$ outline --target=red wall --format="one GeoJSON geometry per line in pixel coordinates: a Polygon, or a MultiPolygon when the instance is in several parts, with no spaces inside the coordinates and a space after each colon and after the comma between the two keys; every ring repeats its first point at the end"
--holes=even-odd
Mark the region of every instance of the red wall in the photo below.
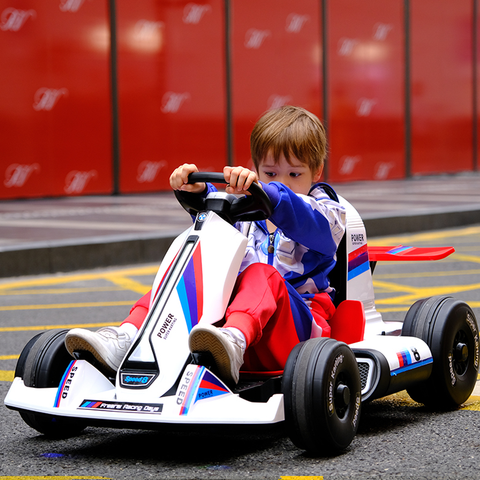
{"type": "Polygon", "coordinates": [[[224,51],[224,19],[223,0],[214,0],[198,3],[145,0],[134,2],[130,0],[117,0],[118,26],[118,74],[120,121],[120,187],[122,192],[134,192],[164,189],[168,188],[168,178],[175,167],[183,163],[196,163],[206,170],[217,171],[223,168],[227,153],[225,123],[226,105],[224,51]]]}
{"type": "Polygon", "coordinates": [[[140,0],[115,0],[116,57],[110,47],[110,0],[0,0],[0,199],[30,197],[112,193],[117,188],[122,193],[168,190],[168,177],[177,164],[195,162],[204,170],[221,170],[226,163],[250,165],[249,135],[256,120],[269,108],[285,104],[298,104],[316,113],[327,125],[330,152],[325,177],[330,182],[399,179],[407,176],[476,170],[480,131],[474,132],[474,116],[480,112],[480,103],[474,106],[473,15],[476,0],[332,0],[140,0]],[[116,67],[117,104],[111,93],[111,59],[116,67]],[[118,105],[118,133],[112,126],[113,105],[118,105]]]}
{"type": "Polygon", "coordinates": [[[412,174],[428,174],[469,170],[473,168],[472,133],[473,111],[472,21],[473,15],[471,0],[423,0],[419,2],[411,1],[411,31],[412,147],[412,174]]]}
{"type": "Polygon", "coordinates": [[[330,181],[337,182],[357,180],[402,178],[405,174],[404,58],[403,0],[364,0],[358,3],[347,0],[329,1],[328,36],[329,79],[328,77],[330,150],[328,177],[330,181]]]}
{"type": "Polygon", "coordinates": [[[49,195],[68,195],[90,193],[107,193],[111,191],[112,181],[111,126],[108,59],[109,55],[109,34],[107,2],[103,1],[55,1],[51,2],[0,0],[0,137],[2,148],[0,160],[1,169],[0,198],[25,197],[49,195]]]}
{"type": "Polygon", "coordinates": [[[321,16],[320,3],[316,0],[297,0],[293,6],[291,0],[236,0],[232,4],[232,102],[234,133],[234,164],[248,165],[250,161],[249,144],[249,136],[255,122],[264,112],[273,107],[288,104],[301,105],[321,117],[322,111],[321,16]]]}

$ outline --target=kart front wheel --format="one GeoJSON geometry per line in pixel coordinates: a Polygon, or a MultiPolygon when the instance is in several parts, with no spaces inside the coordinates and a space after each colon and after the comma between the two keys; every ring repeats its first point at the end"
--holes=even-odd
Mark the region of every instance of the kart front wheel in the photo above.
{"type": "Polygon", "coordinates": [[[407,391],[413,400],[434,408],[448,409],[455,408],[467,400],[475,387],[479,366],[479,332],[477,323],[474,313],[466,303],[447,296],[436,296],[417,301],[407,312],[402,330],[402,335],[415,336],[424,340],[431,350],[433,359],[433,367],[431,375],[426,381],[408,388],[407,391]]]}
{"type": "MultiPolygon", "coordinates": [[[[65,371],[72,360],[64,345],[64,340],[67,330],[51,330],[36,336],[24,347],[16,367],[15,375],[23,378],[25,386],[37,388],[54,388],[58,387],[65,371]]],[[[27,425],[48,437],[57,438],[63,438],[78,435],[86,426],[73,419],[42,414],[33,411],[21,410],[20,415],[27,425]]]]}
{"type": "Polygon", "coordinates": [[[285,405],[285,417],[290,438],[296,446],[315,454],[319,454],[342,450],[348,447],[355,437],[359,423],[361,398],[361,384],[357,361],[351,349],[344,343],[328,338],[316,338],[298,344],[290,354],[285,367],[282,383],[285,405]]]}

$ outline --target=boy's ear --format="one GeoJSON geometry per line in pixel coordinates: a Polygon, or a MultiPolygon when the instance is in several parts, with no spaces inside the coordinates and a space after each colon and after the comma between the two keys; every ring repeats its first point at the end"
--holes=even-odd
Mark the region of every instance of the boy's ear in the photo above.
{"type": "Polygon", "coordinates": [[[313,178],[313,183],[316,183],[320,181],[323,171],[323,165],[322,167],[318,167],[320,168],[314,173],[313,178]]]}

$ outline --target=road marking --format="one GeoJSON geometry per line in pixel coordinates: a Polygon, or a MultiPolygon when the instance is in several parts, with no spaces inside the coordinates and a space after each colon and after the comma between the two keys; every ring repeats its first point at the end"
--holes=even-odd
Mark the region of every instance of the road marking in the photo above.
{"type": "Polygon", "coordinates": [[[17,290],[9,291],[11,290],[0,291],[0,296],[28,295],[35,295],[58,294],[87,293],[96,292],[115,292],[122,291],[125,289],[119,286],[104,287],[92,286],[93,287],[70,288],[61,288],[39,289],[33,289],[17,290]]]}
{"type": "MultiPolygon", "coordinates": [[[[400,273],[388,274],[374,273],[374,280],[383,279],[387,279],[394,278],[392,279],[407,278],[417,278],[440,277],[455,276],[480,275],[480,269],[476,269],[474,270],[458,270],[448,271],[430,272],[408,273],[400,273]]],[[[392,264],[397,262],[389,262],[392,264]]]]}
{"type": "Polygon", "coordinates": [[[0,332],[7,332],[30,331],[35,331],[59,329],[85,328],[97,328],[107,326],[111,326],[113,322],[101,322],[99,323],[70,324],[56,325],[48,325],[30,326],[8,327],[0,327],[0,332]]]}
{"type": "MultiPolygon", "coordinates": [[[[0,370],[0,381],[2,381],[13,382],[14,376],[14,371],[12,371],[0,370]]],[[[1,476],[0,478],[2,478],[1,476]]]]}
{"type": "Polygon", "coordinates": [[[112,480],[108,477],[92,476],[81,476],[75,475],[77,476],[0,476],[0,480],[75,480],[79,479],[84,480],[112,480]]]}
{"type": "Polygon", "coordinates": [[[105,278],[115,284],[121,287],[125,290],[130,290],[139,293],[143,295],[147,293],[151,289],[150,285],[146,286],[130,278],[116,274],[110,275],[105,277],[105,278]]]}
{"type": "MultiPolygon", "coordinates": [[[[374,287],[382,288],[384,293],[389,291],[393,293],[408,292],[408,294],[384,299],[376,299],[375,304],[380,305],[411,303],[419,299],[437,295],[452,295],[456,293],[461,293],[480,289],[480,283],[465,285],[456,285],[429,287],[425,287],[411,286],[388,282],[373,280],[374,287]]],[[[472,302],[471,308],[475,302],[472,302]]]]}
{"type": "Polygon", "coordinates": [[[433,240],[439,240],[447,238],[474,235],[478,235],[480,232],[480,227],[469,227],[456,230],[440,231],[419,233],[419,234],[386,237],[371,239],[369,239],[368,243],[373,246],[390,245],[394,245],[417,242],[430,242],[433,240]]]}
{"type": "Polygon", "coordinates": [[[281,480],[322,480],[325,478],[322,476],[282,476],[278,479],[281,480]]]}
{"type": "Polygon", "coordinates": [[[19,355],[0,355],[0,360],[5,360],[18,359],[19,357],[19,355]]]}
{"type": "Polygon", "coordinates": [[[0,282],[0,291],[12,289],[39,286],[47,286],[63,284],[72,282],[93,280],[109,278],[115,275],[120,277],[129,276],[133,276],[152,275],[156,273],[158,269],[158,265],[154,266],[149,266],[124,269],[113,272],[75,274],[50,277],[37,278],[24,280],[10,281],[4,283],[0,282]]]}
{"type": "Polygon", "coordinates": [[[132,300],[128,301],[102,302],[69,303],[57,304],[21,305],[5,306],[0,306],[0,311],[9,311],[32,310],[57,309],[97,307],[125,306],[132,306],[138,300],[132,300]]]}
{"type": "Polygon", "coordinates": [[[475,256],[459,254],[454,254],[456,259],[461,261],[477,263],[480,263],[480,258],[479,256],[475,256]]]}

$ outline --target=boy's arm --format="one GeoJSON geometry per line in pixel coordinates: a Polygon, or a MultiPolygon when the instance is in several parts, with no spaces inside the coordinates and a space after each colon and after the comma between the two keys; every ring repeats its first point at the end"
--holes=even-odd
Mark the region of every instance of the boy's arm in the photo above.
{"type": "Polygon", "coordinates": [[[345,231],[345,208],[333,200],[325,193],[314,196],[298,195],[282,184],[275,182],[270,183],[262,185],[273,204],[274,208],[270,221],[274,224],[288,237],[312,250],[325,255],[333,256],[345,231]]]}

